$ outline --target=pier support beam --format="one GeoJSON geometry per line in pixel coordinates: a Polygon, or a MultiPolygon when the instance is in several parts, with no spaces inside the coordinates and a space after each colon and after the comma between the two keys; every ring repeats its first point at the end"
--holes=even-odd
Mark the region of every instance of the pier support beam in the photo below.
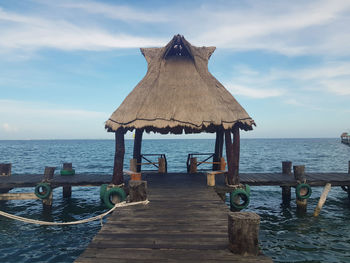
{"type": "Polygon", "coordinates": [[[259,243],[258,239],[260,222],[260,216],[254,213],[250,212],[229,212],[228,217],[228,226],[229,244],[229,248],[233,253],[243,255],[253,255],[255,256],[259,254],[259,243]]]}
{"type": "MultiPolygon", "coordinates": [[[[305,170],[305,166],[303,165],[299,165],[301,166],[293,166],[294,174],[294,176],[298,183],[302,183],[306,182],[305,170]]],[[[307,199],[302,199],[296,198],[297,209],[297,213],[303,214],[306,213],[307,209],[307,199]]],[[[306,193],[302,193],[300,194],[304,194],[306,193]]]]}
{"type": "Polygon", "coordinates": [[[140,166],[141,160],[141,154],[142,140],[143,130],[141,129],[136,129],[135,132],[134,144],[133,153],[133,158],[137,160],[138,165],[136,165],[136,172],[140,172],[141,170],[141,164],[140,166]]]}
{"type": "Polygon", "coordinates": [[[226,148],[227,164],[228,167],[227,182],[230,185],[238,185],[239,183],[239,166],[240,144],[240,137],[239,128],[238,126],[234,126],[233,131],[233,142],[232,144],[231,135],[231,131],[226,129],[225,134],[225,144],[226,148]]]}
{"type": "MultiPolygon", "coordinates": [[[[220,161],[222,157],[223,152],[223,148],[224,134],[223,130],[218,128],[217,132],[216,130],[216,135],[215,146],[213,162],[220,162],[220,161]]],[[[213,170],[220,170],[220,164],[213,164],[213,170]]]]}
{"type": "Polygon", "coordinates": [[[63,198],[70,198],[72,194],[72,187],[70,186],[64,186],[62,187],[63,193],[63,198]]]}
{"type": "Polygon", "coordinates": [[[120,185],[124,182],[123,175],[123,167],[125,150],[124,135],[124,130],[120,127],[115,133],[115,140],[116,144],[115,147],[115,153],[114,164],[113,173],[112,184],[116,185],[120,185]]]}
{"type": "MultiPolygon", "coordinates": [[[[289,186],[281,186],[282,190],[282,204],[285,206],[290,206],[291,196],[291,187],[289,186]]],[[[282,174],[285,176],[291,176],[292,174],[292,162],[290,161],[283,161],[282,164],[282,174]]]]}

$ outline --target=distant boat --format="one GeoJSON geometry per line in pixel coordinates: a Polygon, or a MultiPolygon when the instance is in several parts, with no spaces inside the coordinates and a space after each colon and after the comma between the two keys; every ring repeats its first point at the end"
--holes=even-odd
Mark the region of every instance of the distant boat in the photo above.
{"type": "Polygon", "coordinates": [[[350,134],[346,132],[342,133],[340,137],[341,137],[341,142],[350,146],[350,134]]]}

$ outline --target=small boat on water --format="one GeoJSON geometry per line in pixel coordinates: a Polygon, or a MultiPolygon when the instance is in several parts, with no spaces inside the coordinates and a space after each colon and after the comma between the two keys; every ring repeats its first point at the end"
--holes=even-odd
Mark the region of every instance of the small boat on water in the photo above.
{"type": "Polygon", "coordinates": [[[341,142],[350,146],[350,134],[346,132],[342,133],[340,137],[341,137],[341,142]]]}

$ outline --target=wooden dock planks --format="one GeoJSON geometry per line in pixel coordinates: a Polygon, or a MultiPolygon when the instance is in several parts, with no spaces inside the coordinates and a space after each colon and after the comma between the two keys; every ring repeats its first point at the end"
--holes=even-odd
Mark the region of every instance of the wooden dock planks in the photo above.
{"type": "Polygon", "coordinates": [[[145,175],[148,182],[150,203],[146,206],[135,206],[123,208],[116,211],[109,217],[107,222],[93,240],[85,251],[75,262],[88,262],[273,262],[265,256],[253,257],[242,257],[231,253],[228,249],[227,218],[228,208],[220,199],[213,189],[206,187],[206,178],[202,175],[185,176],[180,174],[160,175],[145,175]]]}

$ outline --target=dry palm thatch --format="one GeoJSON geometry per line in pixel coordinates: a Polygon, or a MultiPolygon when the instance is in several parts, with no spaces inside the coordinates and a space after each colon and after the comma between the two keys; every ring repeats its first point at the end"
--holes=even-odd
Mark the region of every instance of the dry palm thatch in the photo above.
{"type": "Polygon", "coordinates": [[[172,133],[178,134],[183,133],[215,132],[220,127],[226,130],[232,129],[234,125],[245,130],[251,130],[254,122],[243,108],[215,77],[208,72],[208,61],[216,47],[194,47],[180,35],[176,35],[164,48],[142,48],[141,51],[148,63],[148,70],[146,75],[138,84],[106,122],[105,126],[108,131],[115,131],[121,128],[125,130],[143,129],[147,132],[172,133]]]}

